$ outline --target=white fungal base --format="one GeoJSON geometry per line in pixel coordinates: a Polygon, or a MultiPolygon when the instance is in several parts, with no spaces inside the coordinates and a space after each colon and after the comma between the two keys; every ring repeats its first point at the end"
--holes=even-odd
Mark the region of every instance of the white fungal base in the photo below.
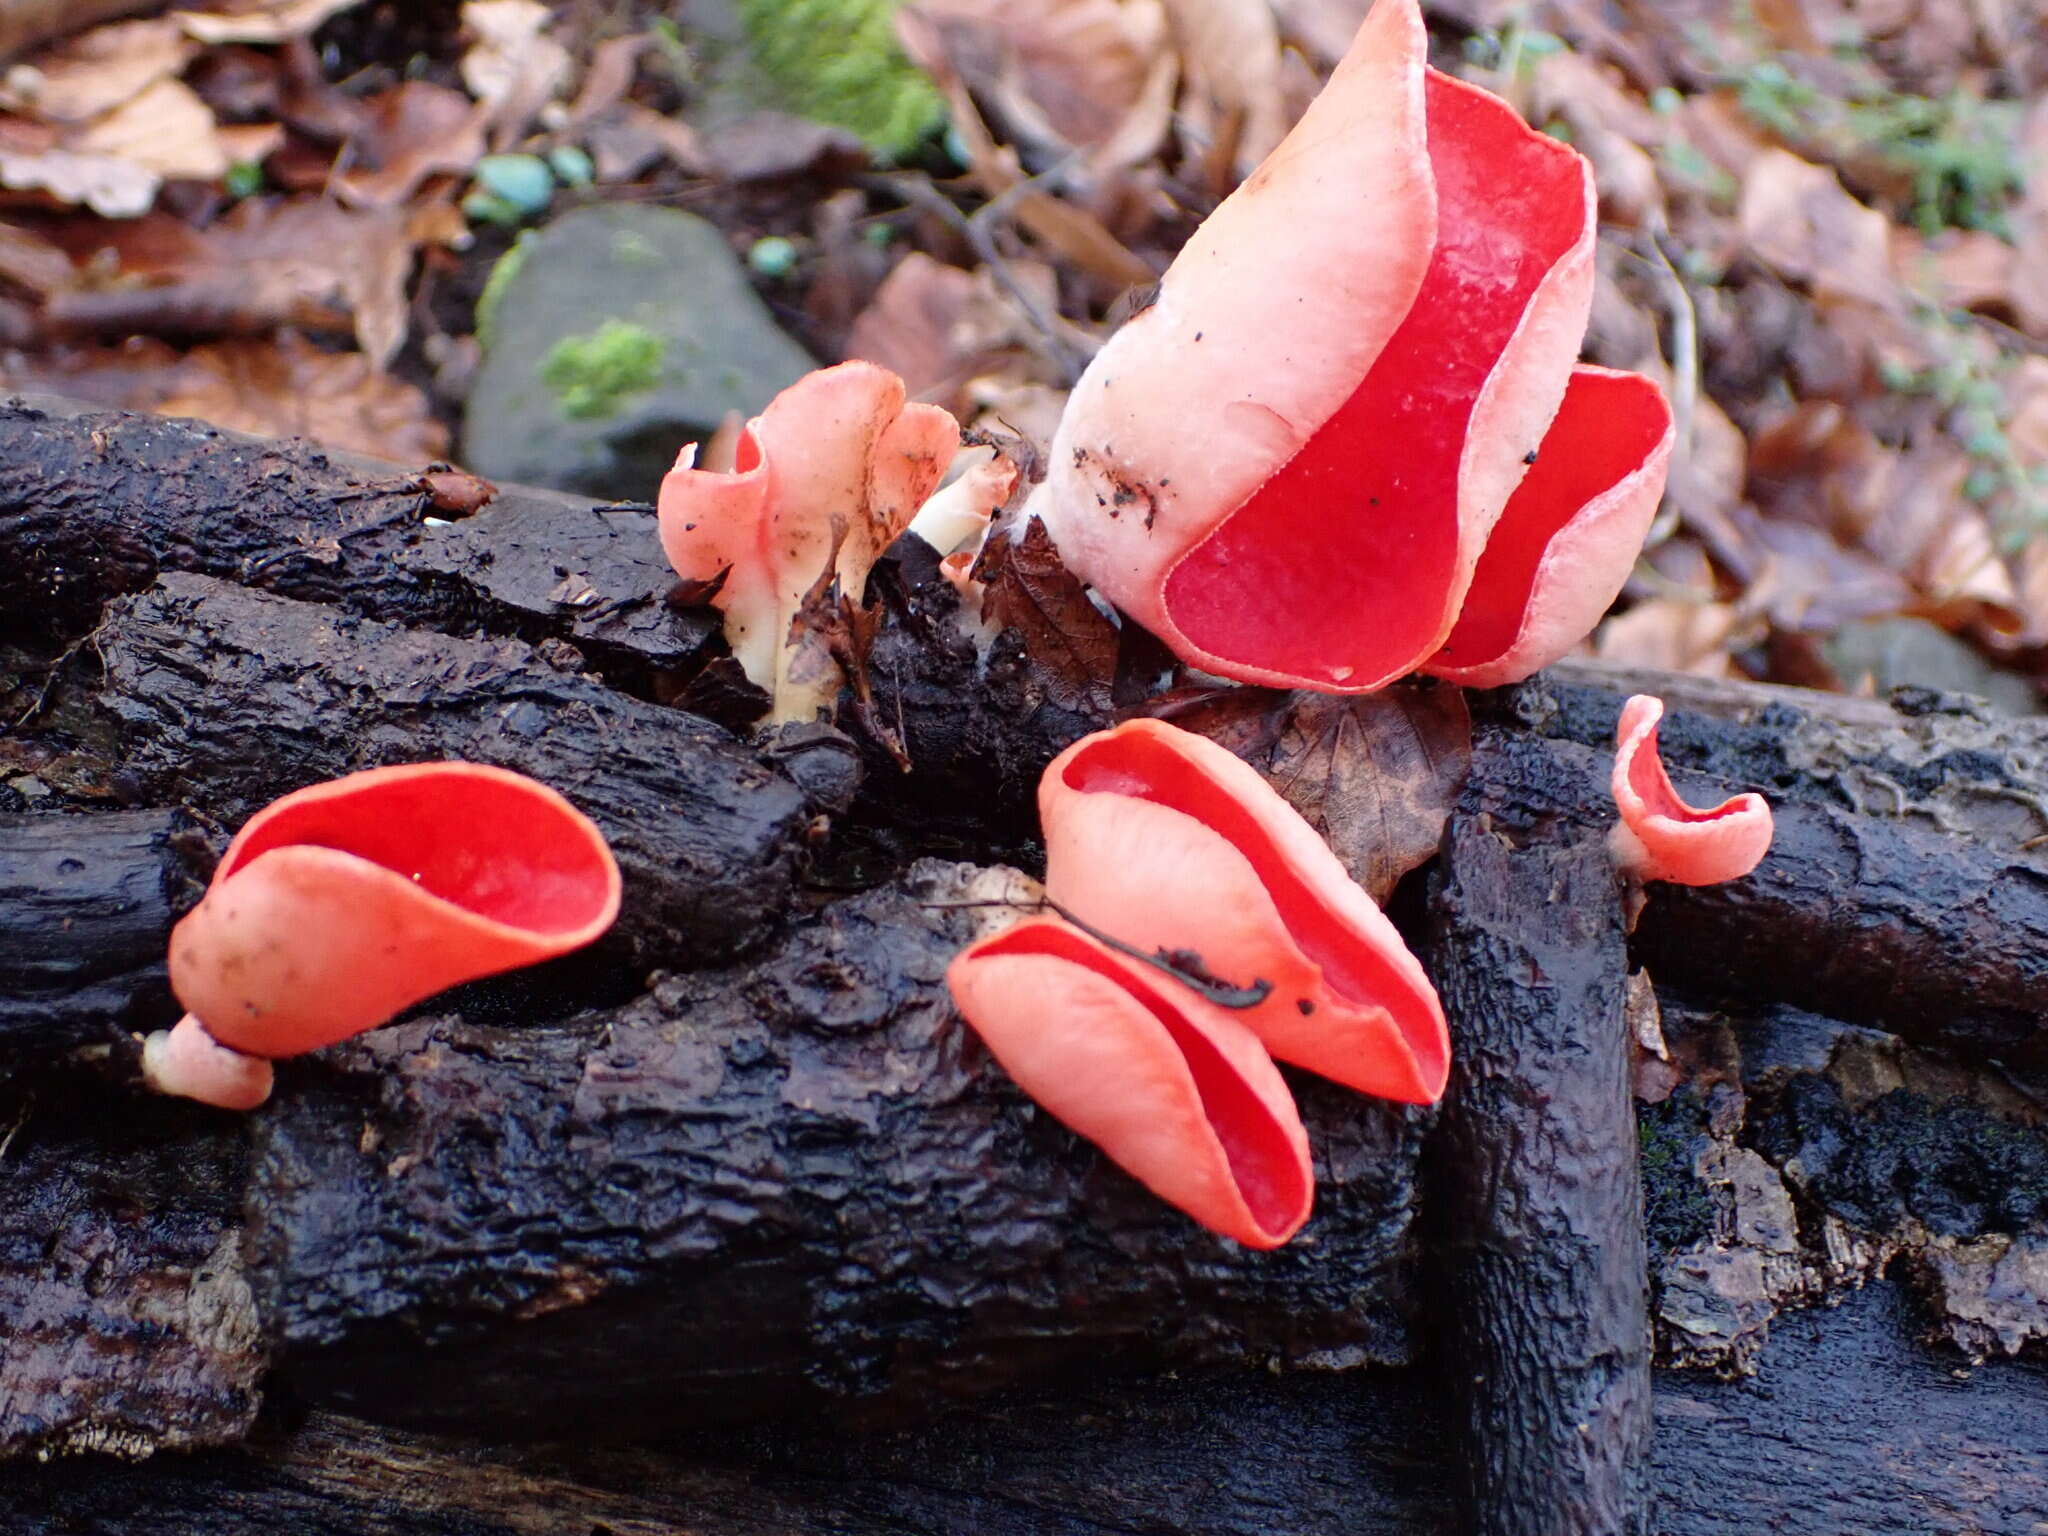
{"type": "Polygon", "coordinates": [[[272,1090],[274,1074],[270,1060],[240,1052],[217,1043],[195,1016],[187,1014],[169,1031],[155,1031],[144,1040],[142,1072],[147,1085],[157,1093],[186,1097],[224,1109],[251,1110],[266,1101],[272,1090]]]}

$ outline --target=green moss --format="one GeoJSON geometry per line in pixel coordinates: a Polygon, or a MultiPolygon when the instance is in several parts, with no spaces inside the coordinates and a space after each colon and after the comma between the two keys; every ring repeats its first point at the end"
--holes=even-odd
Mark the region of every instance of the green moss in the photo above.
{"type": "Polygon", "coordinates": [[[555,395],[563,415],[572,420],[596,419],[613,415],[627,396],[650,388],[659,380],[666,346],[662,338],[640,326],[610,318],[594,332],[562,339],[551,348],[540,369],[540,379],[555,395]]]}
{"type": "Polygon", "coordinates": [[[492,344],[497,310],[505,293],[522,267],[531,248],[532,235],[524,232],[496,261],[477,300],[474,319],[476,338],[486,349],[492,344]]]}
{"type": "Polygon", "coordinates": [[[893,20],[898,0],[737,0],[755,63],[797,114],[853,132],[879,154],[892,159],[907,155],[944,120],[944,101],[927,77],[905,57],[896,41],[893,20]]]}
{"type": "Polygon", "coordinates": [[[1693,1088],[1685,1085],[1662,1103],[1638,1105],[1639,1160],[1644,1194],[1646,1234],[1654,1257],[1683,1251],[1715,1235],[1718,1208],[1711,1190],[1699,1180],[1694,1168],[1697,1145],[1706,1132],[1707,1116],[1704,1102],[1693,1088]]]}

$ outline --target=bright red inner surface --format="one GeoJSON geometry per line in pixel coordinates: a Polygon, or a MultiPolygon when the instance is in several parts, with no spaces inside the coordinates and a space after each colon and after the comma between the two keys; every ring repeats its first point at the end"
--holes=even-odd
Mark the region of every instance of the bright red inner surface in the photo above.
{"type": "Polygon", "coordinates": [[[1047,955],[1098,974],[1118,986],[1149,1011],[1167,1031],[1189,1068],[1207,1119],[1217,1137],[1246,1205],[1263,1230],[1276,1233],[1291,1225],[1308,1196],[1301,1166],[1286,1132],[1267,1105],[1201,1030],[1168,1004],[1134,969],[1127,969],[1079,931],[1060,925],[1033,923],[1000,936],[977,951],[981,955],[1033,953],[1047,955]]]}
{"type": "MultiPolygon", "coordinates": [[[[1128,795],[1176,810],[1219,834],[1247,859],[1271,898],[1286,929],[1305,956],[1319,967],[1332,990],[1359,1004],[1387,1009],[1422,1068],[1423,1079],[1432,1082],[1443,1066],[1434,1032],[1413,1035],[1404,1027],[1414,999],[1414,985],[1379,951],[1336,916],[1281,851],[1269,831],[1240,803],[1179,754],[1152,737],[1127,732],[1101,741],[1077,753],[1063,769],[1064,780],[1077,791],[1128,795]]],[[[1231,976],[1228,981],[1246,985],[1252,978],[1231,976]]]]}
{"type": "Polygon", "coordinates": [[[1739,796],[1704,810],[1690,807],[1677,793],[1661,760],[1657,729],[1653,726],[1643,738],[1630,760],[1627,773],[1630,785],[1649,815],[1688,824],[1706,823],[1734,814],[1744,807],[1739,796]]]}
{"type": "Polygon", "coordinates": [[[265,815],[222,876],[275,848],[311,844],[348,852],[404,875],[430,893],[486,918],[539,933],[570,932],[596,918],[609,891],[608,870],[587,832],[555,803],[498,776],[446,771],[398,777],[327,796],[315,795],[265,815]]]}
{"type": "Polygon", "coordinates": [[[1445,660],[1459,667],[1494,661],[1514,643],[1531,599],[1539,564],[1551,541],[1582,508],[1641,467],[1668,427],[1670,413],[1655,385],[1646,377],[1579,370],[1573,376],[1564,400],[1545,437],[1539,456],[1509,501],[1479,561],[1459,619],[1443,648],[1445,660]]]}
{"type": "MultiPolygon", "coordinates": [[[[1439,239],[1415,304],[1357,390],[1287,463],[1170,572],[1165,605],[1179,628],[1203,650],[1229,661],[1337,684],[1380,677],[1423,656],[1441,632],[1458,557],[1457,472],[1471,409],[1541,279],[1578,239],[1587,216],[1578,157],[1531,131],[1500,101],[1449,83],[1431,72],[1427,90],[1429,153],[1438,193],[1439,239]]],[[[1332,210],[1332,218],[1372,218],[1370,207],[1332,210]]]]}

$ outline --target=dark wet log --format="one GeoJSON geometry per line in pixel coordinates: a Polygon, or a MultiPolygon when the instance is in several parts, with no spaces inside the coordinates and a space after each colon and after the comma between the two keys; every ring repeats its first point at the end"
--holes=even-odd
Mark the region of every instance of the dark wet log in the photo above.
{"type": "MultiPolygon", "coordinates": [[[[1451,1530],[1455,1451],[1436,1410],[1428,1369],[1337,1378],[1303,1375],[1258,1381],[1185,1380],[997,1400],[912,1431],[875,1436],[765,1432],[654,1451],[601,1452],[565,1446],[523,1452],[401,1434],[322,1414],[294,1433],[264,1432],[247,1448],[122,1466],[95,1460],[16,1469],[0,1481],[0,1523],[24,1536],[91,1530],[102,1536],[157,1536],[170,1529],[225,1536],[527,1536],[534,1531],[604,1531],[641,1536],[684,1530],[706,1536],[1245,1536],[1441,1536],[1451,1530]]],[[[1880,1283],[1773,1336],[1757,1381],[1731,1384],[1660,1374],[1653,1476],[1660,1493],[1659,1536],[1925,1536],[1932,1531],[2034,1536],[2048,1495],[2048,1375],[2036,1365],[1987,1366],[1958,1381],[1951,1358],[1911,1342],[1912,1317],[1894,1287],[1880,1283]]]]}
{"type": "Polygon", "coordinates": [[[1901,688],[1892,701],[1816,693],[1806,690],[1570,662],[1558,664],[1525,689],[1490,697],[1511,706],[1513,718],[1541,735],[1611,752],[1620,703],[1631,692],[1657,693],[1670,707],[1659,736],[1667,762],[1785,799],[1903,821],[2013,855],[2048,833],[2048,717],[2006,716],[1964,696],[1901,688]]]}
{"type": "Polygon", "coordinates": [[[20,1053],[118,1038],[122,1029],[156,1023],[171,1004],[164,964],[168,928],[202,894],[214,855],[203,828],[179,810],[143,810],[92,815],[32,814],[0,816],[0,1080],[8,1076],[20,1053]]]}
{"type": "Polygon", "coordinates": [[[925,899],[886,889],[827,908],[745,969],[668,978],[640,1001],[552,1029],[500,1029],[423,1019],[281,1067],[278,1097],[256,1117],[248,1251],[257,1297],[295,1391],[315,1401],[395,1422],[534,1433],[572,1417],[589,1434],[645,1433],[652,1424],[763,1415],[929,1413],[941,1397],[1062,1372],[1276,1359],[1358,1365],[1409,1357],[1414,1170],[1423,1117],[1304,1078],[1298,1086],[1319,1169],[1318,1208],[1302,1242],[1262,1255],[1202,1232],[1023,1099],[950,1008],[943,969],[988,912],[963,906],[957,873],[925,899]]]}
{"type": "Polygon", "coordinates": [[[1442,996],[1456,1047],[1449,1087],[1428,1149],[1430,1259],[1443,1278],[1435,1324],[1463,1402],[1468,1497],[1474,1536],[1645,1536],[1649,1529],[1648,1455],[1651,1429],[1646,1263],[1628,1042],[1623,1017],[1626,955],[1617,879],[1599,836],[1537,827],[1517,836],[1492,820],[1491,753],[1476,754],[1473,780],[1451,821],[1431,889],[1429,931],[1421,954],[1442,996]]]}
{"type": "MultiPolygon", "coordinates": [[[[1982,837],[1952,835],[1919,818],[1856,811],[1815,801],[1777,798],[1772,849],[1751,876],[1709,888],[1654,885],[1630,947],[1657,979],[1701,996],[1780,1001],[2032,1073],[2048,1066],[2048,919],[2048,861],[2040,850],[2004,849],[1982,837]]],[[[1517,831],[1550,821],[1602,831],[1614,819],[1608,785],[1612,748],[1605,751],[1496,726],[1484,776],[1497,819],[1517,831]]],[[[1694,803],[1711,804],[1756,782],[1719,779],[1678,769],[1673,782],[1694,803]]]]}
{"type": "Polygon", "coordinates": [[[73,736],[110,766],[109,789],[144,804],[189,805],[230,830],[274,797],[304,785],[384,763],[456,757],[514,768],[562,790],[601,826],[626,873],[627,894],[620,922],[599,948],[636,967],[717,961],[754,942],[792,897],[797,852],[811,815],[799,790],[757,753],[707,721],[608,689],[596,678],[555,669],[534,648],[506,639],[462,639],[380,623],[191,575],[167,574],[156,587],[109,608],[89,657],[78,657],[45,722],[73,736]]]}
{"type": "Polygon", "coordinates": [[[98,1080],[81,1075],[10,1088],[0,1102],[0,1456],[94,1450],[127,1455],[238,1439],[255,1419],[267,1356],[239,1256],[239,1225],[246,1154],[242,1128],[231,1118],[186,1102],[106,1100],[98,1080]]]}
{"type": "Polygon", "coordinates": [[[193,422],[91,410],[62,400],[34,396],[27,405],[0,405],[0,633],[84,635],[108,600],[145,589],[160,571],[204,574],[371,617],[455,632],[566,639],[600,670],[644,684],[648,673],[688,662],[714,627],[707,615],[674,613],[662,601],[675,580],[660,550],[649,507],[605,504],[529,488],[505,488],[475,516],[449,522],[410,469],[321,450],[302,442],[255,439],[193,422]]]}

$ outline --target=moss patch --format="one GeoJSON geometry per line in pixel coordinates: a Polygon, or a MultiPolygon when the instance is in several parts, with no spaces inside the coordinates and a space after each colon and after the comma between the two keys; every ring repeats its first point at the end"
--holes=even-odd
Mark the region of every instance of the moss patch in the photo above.
{"type": "Polygon", "coordinates": [[[847,129],[885,157],[901,159],[938,128],[944,117],[944,101],[927,77],[910,63],[897,44],[893,20],[898,0],[738,0],[738,8],[756,64],[793,111],[812,120],[847,129]]]}
{"type": "Polygon", "coordinates": [[[1639,1161],[1644,1195],[1646,1236],[1653,1260],[1688,1249],[1715,1236],[1718,1206],[1712,1191],[1695,1174],[1695,1159],[1708,1124],[1707,1107],[1697,1091],[1688,1084],[1661,1103],[1638,1105],[1639,1161]]]}
{"type": "Polygon", "coordinates": [[[592,333],[564,338],[550,349],[540,368],[540,380],[556,397],[562,415],[573,420],[599,419],[615,414],[626,397],[653,387],[659,381],[666,345],[661,337],[641,326],[611,318],[592,333]]]}

